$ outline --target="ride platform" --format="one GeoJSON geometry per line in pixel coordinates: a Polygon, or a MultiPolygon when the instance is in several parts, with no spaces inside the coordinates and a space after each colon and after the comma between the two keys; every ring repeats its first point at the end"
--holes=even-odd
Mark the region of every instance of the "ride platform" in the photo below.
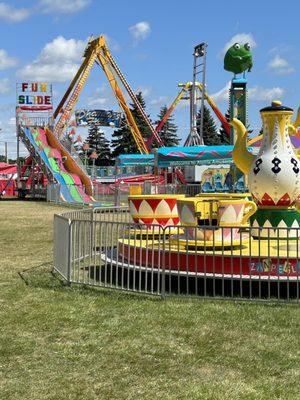
{"type": "Polygon", "coordinates": [[[143,268],[160,269],[172,274],[194,274],[200,276],[218,276],[233,279],[257,279],[277,281],[300,281],[300,266],[299,255],[300,245],[297,241],[277,240],[257,240],[247,235],[241,235],[240,240],[235,240],[230,243],[226,242],[213,242],[188,239],[183,233],[162,237],[162,235],[130,235],[118,240],[118,256],[129,265],[139,266],[143,268]]]}

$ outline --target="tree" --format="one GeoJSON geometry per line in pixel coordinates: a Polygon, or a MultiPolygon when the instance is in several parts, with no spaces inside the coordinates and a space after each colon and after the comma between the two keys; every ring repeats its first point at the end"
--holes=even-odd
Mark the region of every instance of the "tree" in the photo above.
{"type": "MultiPolygon", "coordinates": [[[[205,145],[220,145],[220,137],[217,131],[216,125],[214,120],[212,116],[211,115],[210,111],[204,104],[203,130],[203,140],[205,145]]],[[[200,135],[200,125],[201,115],[201,111],[200,109],[197,115],[197,130],[200,135]]]]}
{"type": "MultiPolygon", "coordinates": [[[[165,123],[163,127],[158,134],[161,138],[165,146],[177,146],[179,143],[179,139],[177,135],[177,132],[178,128],[174,122],[174,117],[170,116],[165,123]]],[[[157,124],[161,121],[163,117],[166,113],[168,109],[167,106],[162,106],[158,115],[158,121],[154,122],[157,124]]]]}
{"type": "MultiPolygon", "coordinates": [[[[228,135],[226,131],[222,125],[221,126],[219,130],[220,144],[224,144],[225,145],[230,144],[230,135],[228,135]]],[[[228,122],[230,121],[230,117],[229,110],[225,113],[225,117],[228,122]]]]}
{"type": "MultiPolygon", "coordinates": [[[[112,139],[111,143],[113,148],[113,156],[116,157],[121,154],[125,154],[140,153],[137,147],[133,137],[129,126],[125,117],[122,117],[121,128],[114,131],[112,135],[112,139]]],[[[145,122],[143,118],[140,114],[135,104],[130,104],[130,109],[143,138],[147,140],[151,134],[150,128],[148,126],[145,122]]],[[[146,106],[141,92],[137,93],[137,98],[142,108],[145,110],[146,106]]]]}
{"type": "MultiPolygon", "coordinates": [[[[84,144],[89,144],[89,148],[86,153],[90,156],[94,152],[99,156],[95,160],[95,165],[100,166],[111,165],[112,161],[112,156],[110,147],[110,143],[108,139],[106,139],[104,131],[98,126],[93,125],[89,127],[88,136],[84,144]]],[[[91,164],[92,162],[90,159],[89,163],[91,164]]]]}

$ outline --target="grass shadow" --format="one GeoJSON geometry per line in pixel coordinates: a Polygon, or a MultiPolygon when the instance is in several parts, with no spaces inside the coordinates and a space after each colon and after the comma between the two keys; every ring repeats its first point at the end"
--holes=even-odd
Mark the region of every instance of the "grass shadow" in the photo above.
{"type": "Polygon", "coordinates": [[[138,293],[131,291],[122,291],[111,288],[92,286],[85,284],[78,284],[74,283],[70,284],[63,280],[57,272],[53,271],[53,262],[48,262],[40,265],[29,268],[18,273],[19,276],[28,287],[50,290],[61,291],[70,291],[82,294],[84,296],[90,296],[92,297],[101,295],[101,296],[113,298],[115,300],[118,298],[123,300],[125,299],[132,300],[133,298],[137,301],[150,301],[148,300],[156,301],[161,299],[161,297],[143,293],[143,297],[138,293]]]}
{"type": "Polygon", "coordinates": [[[46,262],[44,263],[24,270],[18,273],[18,274],[27,286],[39,288],[49,289],[53,290],[54,289],[60,289],[66,287],[67,285],[57,274],[53,273],[52,262],[46,262]]]}

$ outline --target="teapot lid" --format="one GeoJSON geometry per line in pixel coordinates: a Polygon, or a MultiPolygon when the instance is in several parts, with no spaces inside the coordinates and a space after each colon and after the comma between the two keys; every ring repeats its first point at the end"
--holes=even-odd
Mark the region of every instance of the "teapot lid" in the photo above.
{"type": "Polygon", "coordinates": [[[271,106],[266,107],[261,109],[260,112],[270,112],[275,111],[273,112],[284,111],[293,112],[293,109],[290,108],[282,105],[281,101],[275,100],[273,102],[272,100],[271,106]]]}

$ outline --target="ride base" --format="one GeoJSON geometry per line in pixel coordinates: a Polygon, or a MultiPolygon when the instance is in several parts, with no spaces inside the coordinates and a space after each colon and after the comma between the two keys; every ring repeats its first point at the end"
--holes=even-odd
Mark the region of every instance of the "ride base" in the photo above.
{"type": "Polygon", "coordinates": [[[164,271],[170,273],[191,275],[220,277],[234,279],[256,279],[278,281],[298,281],[300,276],[299,247],[296,241],[288,241],[271,239],[262,241],[254,239],[248,235],[241,235],[240,240],[236,240],[231,243],[206,243],[196,240],[190,240],[182,233],[165,237],[163,246],[161,235],[130,235],[126,238],[120,239],[118,243],[119,255],[127,264],[147,268],[151,259],[151,268],[162,270],[162,264],[164,271]]]}

